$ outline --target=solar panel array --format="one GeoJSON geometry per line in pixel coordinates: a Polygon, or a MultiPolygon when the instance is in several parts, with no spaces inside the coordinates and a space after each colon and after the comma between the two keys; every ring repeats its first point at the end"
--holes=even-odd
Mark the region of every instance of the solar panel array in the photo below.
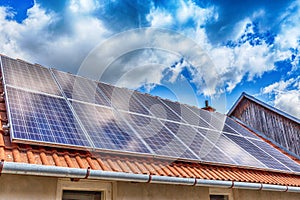
{"type": "Polygon", "coordinates": [[[42,92],[50,94],[57,95],[61,96],[61,93],[50,72],[47,68],[39,66],[34,65],[20,60],[15,60],[1,55],[2,68],[4,77],[4,83],[15,87],[42,92]]]}
{"type": "Polygon", "coordinates": [[[37,93],[27,92],[23,90],[14,88],[7,86],[6,89],[6,97],[9,102],[9,110],[11,118],[12,130],[12,139],[22,140],[40,143],[38,142],[52,143],[56,144],[86,147],[86,146],[90,147],[88,140],[80,126],[74,116],[66,101],[62,98],[55,97],[37,93]]]}
{"type": "Polygon", "coordinates": [[[100,151],[135,154],[218,164],[270,169],[283,171],[300,172],[300,166],[291,159],[265,142],[233,120],[222,114],[208,112],[193,106],[186,105],[135,91],[117,87],[60,71],[43,67],[1,56],[1,66],[3,81],[5,85],[6,103],[8,111],[12,141],[26,143],[69,148],[85,148],[92,151],[100,151]]]}
{"type": "Polygon", "coordinates": [[[134,152],[145,153],[150,153],[146,146],[131,129],[125,121],[117,115],[114,112],[111,108],[101,107],[101,106],[82,103],[74,102],[71,103],[76,113],[79,117],[84,127],[87,131],[94,144],[96,149],[110,150],[114,150],[134,152]]]}
{"type": "Polygon", "coordinates": [[[79,100],[85,102],[98,104],[108,106],[110,106],[110,104],[105,98],[97,89],[97,85],[94,81],[81,77],[73,75],[69,73],[63,72],[56,70],[52,70],[53,74],[54,73],[55,77],[60,84],[61,88],[63,92],[67,98],[72,99],[79,100]]]}

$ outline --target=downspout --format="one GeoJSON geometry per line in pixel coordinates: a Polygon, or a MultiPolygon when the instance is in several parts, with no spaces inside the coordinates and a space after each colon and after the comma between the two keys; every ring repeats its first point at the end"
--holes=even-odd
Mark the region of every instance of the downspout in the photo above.
{"type": "Polygon", "coordinates": [[[267,184],[253,183],[233,181],[213,180],[173,177],[152,175],[142,174],[135,174],[120,172],[114,172],[98,170],[84,169],[50,166],[22,163],[9,162],[5,162],[1,161],[2,169],[2,174],[12,174],[27,175],[46,176],[62,178],[83,179],[96,179],[100,180],[123,181],[127,181],[149,183],[171,184],[182,185],[213,187],[233,188],[242,189],[262,190],[273,191],[295,192],[300,193],[300,187],[287,186],[267,184]]]}

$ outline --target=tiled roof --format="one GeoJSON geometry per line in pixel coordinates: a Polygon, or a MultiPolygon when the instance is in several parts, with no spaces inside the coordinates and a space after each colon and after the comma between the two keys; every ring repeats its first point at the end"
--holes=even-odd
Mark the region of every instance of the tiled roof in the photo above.
{"type": "MultiPolygon", "coordinates": [[[[222,180],[246,182],[271,184],[300,187],[300,175],[290,174],[275,172],[252,169],[246,169],[234,167],[209,165],[210,164],[192,163],[177,161],[171,161],[152,158],[135,157],[126,155],[113,155],[101,153],[93,154],[87,151],[81,151],[75,150],[24,144],[14,144],[10,142],[10,137],[8,133],[2,129],[2,124],[7,123],[5,103],[1,98],[0,103],[0,160],[6,162],[12,162],[64,167],[85,169],[89,167],[94,170],[98,170],[139,174],[144,174],[174,177],[183,177],[213,180],[222,180]]],[[[3,88],[0,86],[0,93],[2,93],[3,88]]]]}

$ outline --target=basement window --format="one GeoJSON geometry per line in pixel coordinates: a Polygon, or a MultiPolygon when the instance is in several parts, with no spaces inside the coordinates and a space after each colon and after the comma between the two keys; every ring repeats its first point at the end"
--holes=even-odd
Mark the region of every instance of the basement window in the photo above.
{"type": "Polygon", "coordinates": [[[101,192],[97,191],[79,191],[65,190],[63,191],[62,200],[101,200],[101,192]]]}
{"type": "Polygon", "coordinates": [[[228,200],[228,198],[229,200],[228,195],[210,195],[210,200],[228,200]]]}

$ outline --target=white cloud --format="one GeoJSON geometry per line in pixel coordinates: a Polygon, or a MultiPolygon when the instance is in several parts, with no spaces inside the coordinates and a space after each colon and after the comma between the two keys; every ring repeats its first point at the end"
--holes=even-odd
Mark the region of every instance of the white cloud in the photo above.
{"type": "Polygon", "coordinates": [[[275,97],[274,103],[275,107],[280,109],[300,119],[300,94],[299,90],[292,90],[282,93],[278,93],[275,97]]]}
{"type": "Polygon", "coordinates": [[[172,54],[172,53],[157,49],[143,49],[141,50],[136,50],[122,56],[117,59],[106,68],[106,72],[101,80],[115,84],[119,86],[136,89],[145,84],[150,90],[154,85],[152,84],[160,84],[164,78],[163,71],[168,68],[181,58],[176,55],[172,54]]]}
{"type": "MultiPolygon", "coordinates": [[[[292,49],[296,49],[294,50],[299,51],[300,37],[300,2],[299,0],[294,2],[288,7],[286,12],[281,15],[280,20],[282,21],[281,24],[280,30],[278,34],[275,38],[275,43],[276,47],[278,50],[276,53],[276,59],[279,60],[290,59],[293,54],[294,53],[290,50],[292,49]]],[[[299,52],[294,59],[292,63],[293,67],[293,71],[299,69],[299,61],[300,59],[299,52]]]]}
{"type": "MultiPolygon", "coordinates": [[[[249,81],[254,80],[254,77],[259,77],[266,71],[274,70],[274,57],[273,46],[269,45],[264,42],[260,45],[253,46],[248,41],[234,47],[228,47],[221,45],[218,46],[212,45],[208,39],[204,26],[207,22],[215,21],[218,19],[218,15],[214,7],[206,8],[201,8],[190,1],[186,2],[180,0],[180,6],[173,16],[173,19],[176,23],[183,24],[189,20],[192,20],[196,25],[192,27],[177,27],[179,32],[192,39],[199,45],[210,59],[214,66],[209,68],[207,68],[202,65],[196,66],[192,69],[193,81],[196,85],[199,93],[210,96],[211,95],[218,95],[226,91],[231,92],[246,75],[249,81]]],[[[252,14],[254,15],[249,18],[243,19],[235,25],[234,31],[232,32],[231,39],[237,42],[243,35],[253,33],[252,18],[256,18],[265,14],[263,10],[260,10],[252,14]]],[[[156,8],[155,13],[160,16],[168,16],[168,11],[163,11],[156,8]]]]}
{"type": "MultiPolygon", "coordinates": [[[[207,37],[206,30],[202,27],[209,21],[215,21],[219,18],[215,8],[201,8],[190,1],[180,1],[180,5],[174,15],[172,15],[174,23],[183,24],[189,20],[191,20],[197,25],[193,27],[177,27],[178,31],[195,40],[203,49],[210,58],[215,67],[208,70],[202,66],[195,66],[196,68],[192,69],[193,81],[198,87],[198,92],[207,95],[213,95],[222,93],[226,91],[231,92],[245,77],[249,82],[269,71],[276,70],[274,63],[277,61],[291,58],[291,53],[289,47],[298,48],[299,37],[300,33],[299,27],[299,12],[291,13],[288,9],[289,16],[282,17],[286,22],[282,25],[280,34],[275,39],[275,44],[267,44],[263,39],[255,38],[253,40],[260,40],[260,44],[252,46],[249,41],[244,41],[238,45],[229,47],[221,45],[217,46],[211,44],[207,37]]],[[[234,30],[229,38],[237,43],[245,35],[254,33],[253,26],[253,20],[266,16],[266,12],[262,9],[253,13],[252,16],[242,19],[234,25],[234,30]]],[[[165,10],[158,10],[156,7],[155,12],[157,16],[169,16],[172,14],[165,10]]],[[[294,66],[299,62],[299,56],[294,59],[294,66]]],[[[167,27],[173,23],[169,22],[161,25],[167,27]]],[[[292,8],[300,5],[291,5],[292,8]]]]}
{"type": "Polygon", "coordinates": [[[294,78],[292,78],[286,81],[282,80],[278,82],[276,82],[264,88],[263,89],[262,93],[265,94],[270,93],[276,91],[274,92],[279,92],[284,91],[288,88],[287,87],[294,83],[296,83],[296,82],[294,78]]]}
{"type": "Polygon", "coordinates": [[[240,46],[233,48],[227,47],[223,47],[213,48],[210,53],[210,56],[216,66],[218,73],[218,77],[219,85],[224,85],[229,93],[235,88],[237,84],[241,82],[242,78],[248,74],[248,80],[252,80],[256,76],[261,76],[265,72],[274,69],[272,61],[272,53],[269,52],[269,47],[265,43],[261,45],[255,46],[250,45],[248,41],[240,46]]]}
{"type": "Polygon", "coordinates": [[[72,12],[79,13],[89,13],[95,11],[100,6],[98,1],[90,0],[71,0],[70,3],[69,8],[72,12]]]}
{"type": "Polygon", "coordinates": [[[195,26],[198,26],[203,25],[205,22],[213,20],[216,20],[218,17],[214,9],[214,7],[204,8],[202,8],[198,6],[192,1],[190,1],[190,0],[186,2],[182,0],[180,0],[179,3],[180,3],[180,7],[177,9],[176,14],[176,18],[181,24],[185,23],[189,20],[191,19],[198,24],[195,26]]]}
{"type": "Polygon", "coordinates": [[[69,13],[65,19],[68,23],[68,27],[67,33],[55,28],[60,22],[61,16],[60,16],[53,12],[46,11],[37,4],[35,4],[32,8],[28,9],[27,14],[28,16],[21,24],[13,20],[7,20],[6,17],[9,13],[5,7],[0,7],[0,43],[2,44],[0,47],[0,52],[12,57],[17,57],[32,62],[36,62],[51,67],[61,67],[63,66],[74,71],[78,68],[81,62],[88,52],[98,43],[110,34],[102,24],[102,22],[96,18],[88,15],[81,15],[78,13],[69,13]]]}
{"type": "Polygon", "coordinates": [[[274,83],[270,85],[263,88],[262,90],[262,94],[274,95],[274,99],[273,103],[275,107],[284,111],[290,114],[299,118],[300,118],[300,76],[296,77],[298,78],[291,78],[285,81],[283,80],[274,83]]]}
{"type": "Polygon", "coordinates": [[[174,23],[173,18],[171,14],[165,11],[158,8],[156,9],[151,9],[149,14],[146,16],[147,20],[151,22],[151,27],[171,27],[173,24],[174,23]]]}
{"type": "Polygon", "coordinates": [[[236,41],[236,40],[240,39],[243,34],[245,34],[245,32],[250,33],[254,33],[253,27],[252,26],[248,27],[247,26],[248,24],[252,24],[252,20],[250,18],[246,18],[236,23],[230,36],[229,39],[232,40],[236,41]]]}
{"type": "Polygon", "coordinates": [[[299,24],[300,20],[300,13],[298,12],[300,8],[300,1],[294,1],[289,7],[285,13],[281,15],[282,23],[280,32],[276,38],[276,42],[282,50],[283,49],[295,48],[299,46],[300,32],[300,28],[299,24]]]}

